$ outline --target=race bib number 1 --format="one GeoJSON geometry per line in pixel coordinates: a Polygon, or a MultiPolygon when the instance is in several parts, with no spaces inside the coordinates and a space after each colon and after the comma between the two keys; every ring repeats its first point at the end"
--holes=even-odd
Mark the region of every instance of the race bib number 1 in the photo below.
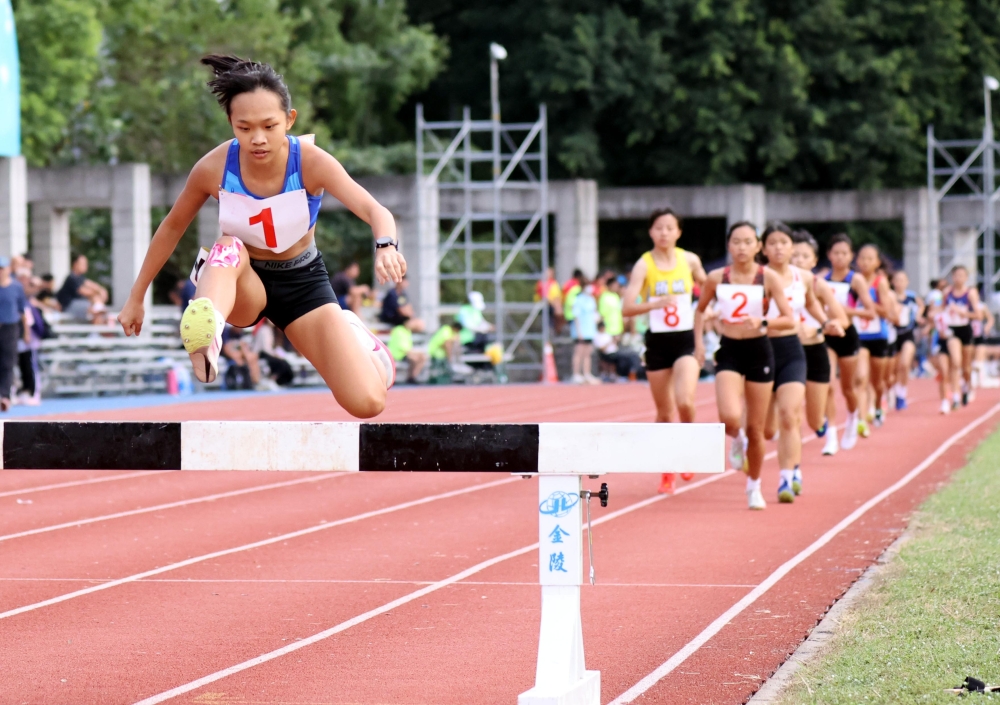
{"type": "Polygon", "coordinates": [[[220,227],[223,234],[237,237],[249,246],[279,253],[286,251],[307,234],[309,230],[310,215],[305,189],[299,189],[263,199],[258,199],[224,191],[220,191],[220,227]]]}
{"type": "Polygon", "coordinates": [[[694,314],[692,304],[692,298],[690,294],[683,294],[673,296],[674,302],[661,308],[651,310],[649,314],[650,332],[656,333],[667,332],[687,331],[693,329],[694,314]]]}

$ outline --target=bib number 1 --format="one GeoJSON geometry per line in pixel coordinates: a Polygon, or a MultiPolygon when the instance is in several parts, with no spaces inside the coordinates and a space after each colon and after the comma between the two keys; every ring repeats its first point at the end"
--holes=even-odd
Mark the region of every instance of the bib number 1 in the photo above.
{"type": "Polygon", "coordinates": [[[256,215],[249,218],[249,225],[253,226],[258,224],[262,225],[264,232],[264,237],[266,245],[271,248],[277,247],[277,242],[271,208],[264,208],[261,212],[256,215]]]}

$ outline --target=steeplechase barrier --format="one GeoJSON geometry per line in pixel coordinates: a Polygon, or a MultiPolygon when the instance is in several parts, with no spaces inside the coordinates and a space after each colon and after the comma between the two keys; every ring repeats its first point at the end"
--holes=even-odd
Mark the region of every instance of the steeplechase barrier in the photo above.
{"type": "MultiPolygon", "coordinates": [[[[422,472],[497,472],[538,478],[539,554],[538,566],[541,589],[541,623],[535,685],[518,697],[518,705],[600,705],[600,672],[585,667],[580,598],[584,575],[583,539],[585,502],[589,510],[590,492],[583,489],[582,478],[625,473],[722,473],[725,465],[725,437],[723,424],[538,423],[534,424],[413,424],[334,422],[231,421],[138,422],[8,421],[0,423],[1,470],[177,470],[218,471],[235,470],[348,472],[385,471],[422,472]]],[[[607,502],[608,490],[602,486],[601,503],[607,502]]]]}

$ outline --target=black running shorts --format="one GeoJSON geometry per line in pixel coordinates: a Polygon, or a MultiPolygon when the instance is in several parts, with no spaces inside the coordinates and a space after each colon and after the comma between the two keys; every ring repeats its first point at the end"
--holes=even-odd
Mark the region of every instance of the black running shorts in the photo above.
{"type": "Polygon", "coordinates": [[[827,347],[835,353],[838,358],[845,358],[857,355],[860,348],[858,333],[854,325],[852,323],[845,331],[845,336],[825,336],[827,347]]]}
{"type": "Polygon", "coordinates": [[[722,335],[720,347],[715,354],[715,363],[716,373],[727,371],[737,372],[745,377],[747,381],[764,383],[773,382],[775,378],[775,362],[774,353],[769,338],[765,336],[746,339],[733,339],[722,335]]]}
{"type": "Polygon", "coordinates": [[[806,359],[806,381],[811,382],[825,384],[829,384],[831,377],[831,368],[826,342],[817,343],[803,346],[806,359]]]}
{"type": "Polygon", "coordinates": [[[281,330],[302,316],[324,305],[331,303],[340,306],[332,288],[329,275],[321,253],[317,252],[316,256],[305,266],[287,269],[273,269],[262,262],[251,260],[251,265],[264,286],[267,302],[258,319],[267,318],[281,330]]]}
{"type": "Polygon", "coordinates": [[[660,332],[655,333],[646,331],[645,338],[646,351],[645,355],[646,371],[653,372],[672,368],[675,362],[681,357],[694,355],[694,331],[660,332]]]}

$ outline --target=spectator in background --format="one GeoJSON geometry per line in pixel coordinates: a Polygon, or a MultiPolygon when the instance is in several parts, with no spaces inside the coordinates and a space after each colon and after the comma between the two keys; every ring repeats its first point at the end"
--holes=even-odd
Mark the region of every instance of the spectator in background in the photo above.
{"type": "Polygon", "coordinates": [[[38,306],[50,311],[61,311],[61,307],[56,298],[54,291],[54,276],[48,272],[40,276],[39,288],[35,295],[35,299],[38,306]]]}
{"type": "MultiPolygon", "coordinates": [[[[243,389],[247,390],[258,388],[261,382],[261,375],[258,355],[253,352],[247,340],[244,339],[244,331],[226,323],[222,337],[223,343],[221,355],[229,361],[225,375],[225,381],[227,389],[243,389]]],[[[265,385],[263,389],[271,388],[270,385],[265,385]]]]}
{"type": "Polygon", "coordinates": [[[428,343],[428,355],[432,361],[446,362],[450,363],[456,359],[457,347],[463,326],[461,322],[456,319],[440,327],[430,339],[428,343]]]}
{"type": "Polygon", "coordinates": [[[77,254],[72,258],[71,271],[56,296],[62,310],[76,320],[87,321],[91,313],[90,309],[93,303],[98,303],[106,304],[108,300],[108,292],[104,287],[86,277],[89,267],[89,262],[87,256],[81,254],[77,254]]]}
{"type": "Polygon", "coordinates": [[[27,342],[30,338],[30,332],[33,322],[26,294],[20,282],[12,277],[10,258],[0,256],[0,411],[6,412],[10,408],[14,379],[14,367],[17,363],[19,338],[27,342]]]}
{"type": "Polygon", "coordinates": [[[605,278],[605,287],[598,299],[598,308],[601,319],[605,325],[607,334],[613,337],[617,343],[624,331],[624,319],[622,313],[621,287],[615,274],[611,274],[605,278]]]}
{"type": "Polygon", "coordinates": [[[424,323],[421,319],[415,318],[413,308],[406,291],[409,285],[408,278],[404,275],[401,281],[386,293],[383,299],[379,320],[393,327],[404,326],[411,332],[424,332],[424,323]]]}
{"type": "Polygon", "coordinates": [[[611,334],[607,332],[605,323],[603,321],[598,323],[597,328],[597,333],[594,338],[594,345],[598,352],[601,377],[602,381],[615,381],[617,373],[618,356],[619,352],[617,343],[615,339],[611,334]]]}
{"type": "Polygon", "coordinates": [[[460,341],[464,348],[472,352],[484,352],[489,340],[488,334],[494,330],[493,325],[486,321],[483,313],[485,309],[485,301],[481,292],[472,291],[468,295],[467,303],[462,305],[456,315],[456,319],[460,322],[462,328],[460,332],[460,341]]]}
{"type": "Polygon", "coordinates": [[[285,351],[281,346],[275,344],[276,337],[282,335],[268,319],[264,318],[260,320],[254,328],[251,343],[251,350],[261,359],[267,363],[269,373],[268,377],[278,386],[290,386],[294,381],[294,372],[290,364],[285,358],[285,351]]]}
{"type": "Polygon", "coordinates": [[[536,284],[535,297],[536,302],[544,300],[548,301],[549,315],[557,335],[561,333],[564,326],[564,321],[562,303],[562,290],[555,276],[554,269],[550,267],[546,269],[545,278],[536,284]]]}
{"type": "Polygon", "coordinates": [[[574,327],[573,303],[582,289],[581,282],[586,280],[581,270],[575,269],[570,280],[564,283],[563,288],[563,312],[564,320],[569,324],[571,337],[577,338],[574,327]]]}
{"type": "Polygon", "coordinates": [[[174,304],[179,306],[182,315],[189,302],[195,298],[196,286],[188,277],[181,277],[175,284],[168,295],[169,300],[174,304]]]}
{"type": "Polygon", "coordinates": [[[21,375],[21,387],[17,396],[18,403],[33,406],[40,405],[40,394],[39,353],[42,340],[50,336],[50,330],[34,296],[42,285],[39,277],[30,276],[30,270],[22,270],[22,274],[18,279],[27,296],[27,303],[32,323],[18,341],[18,365],[21,375]]]}
{"type": "Polygon", "coordinates": [[[398,362],[407,361],[409,368],[408,376],[406,383],[413,384],[417,383],[417,379],[427,361],[427,354],[422,351],[414,349],[412,332],[404,325],[397,325],[392,328],[387,346],[394,360],[398,362]]]}
{"type": "Polygon", "coordinates": [[[593,342],[597,332],[597,326],[599,318],[597,303],[593,295],[593,287],[587,282],[586,278],[581,276],[580,280],[581,290],[574,299],[573,306],[573,314],[576,343],[574,349],[572,364],[573,375],[572,381],[577,384],[585,383],[594,384],[599,384],[600,380],[592,375],[593,342]]]}
{"type": "Polygon", "coordinates": [[[360,316],[363,299],[371,296],[371,289],[366,285],[359,285],[355,282],[360,273],[360,267],[358,262],[352,261],[344,270],[331,277],[331,285],[341,307],[353,311],[360,316]]]}

